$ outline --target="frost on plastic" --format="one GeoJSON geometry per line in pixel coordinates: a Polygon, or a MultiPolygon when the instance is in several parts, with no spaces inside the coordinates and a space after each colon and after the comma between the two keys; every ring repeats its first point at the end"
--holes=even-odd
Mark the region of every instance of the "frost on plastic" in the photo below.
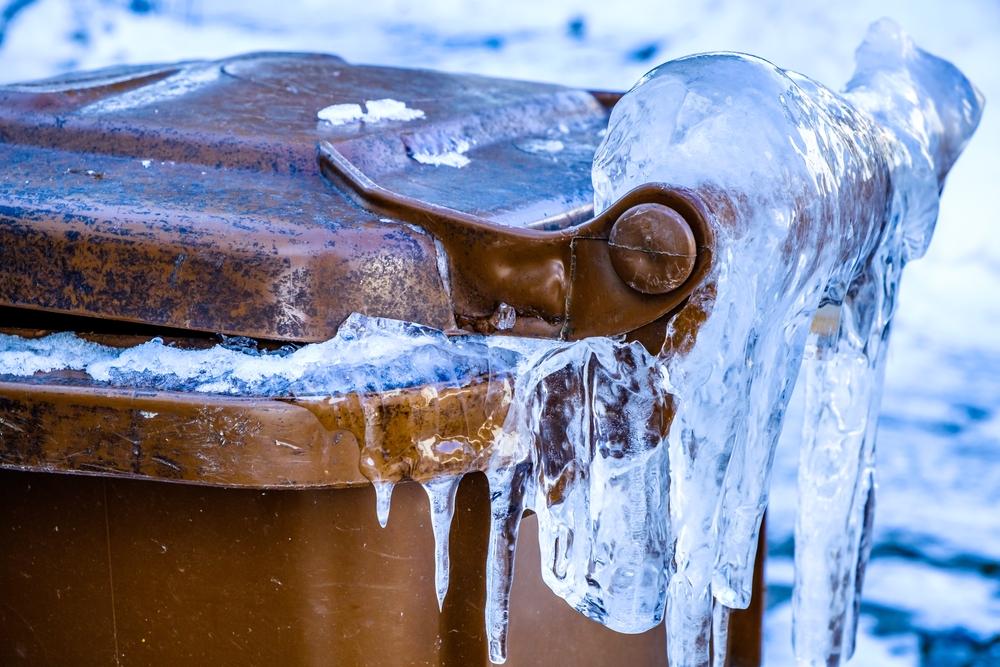
{"type": "MultiPolygon", "coordinates": [[[[125,350],[96,345],[66,333],[35,340],[0,335],[0,377],[71,369],[108,385],[229,394],[295,397],[331,428],[346,428],[340,420],[345,400],[364,415],[357,432],[362,471],[376,488],[378,521],[387,525],[394,484],[414,479],[426,489],[435,541],[435,586],[439,605],[448,591],[448,537],[458,483],[465,472],[484,470],[490,484],[492,526],[488,549],[486,627],[490,659],[504,661],[516,542],[522,514],[529,508],[537,514],[543,579],[554,592],[583,614],[619,632],[643,632],[665,619],[672,666],[723,665],[729,611],[749,605],[759,527],[767,502],[772,457],[791,391],[801,370],[807,400],[799,473],[800,504],[796,531],[795,646],[800,664],[834,666],[850,658],[874,506],[874,437],[889,330],[903,265],[924,252],[931,236],[944,177],[978,124],[983,100],[952,65],[920,50],[891,22],[879,22],[858,51],[858,70],[842,97],[800,75],[743,54],[709,54],[672,61],[648,73],[615,107],[593,170],[596,209],[604,210],[634,187],[655,181],[686,190],[706,204],[716,241],[712,271],[675,318],[660,352],[612,337],[566,343],[499,336],[450,336],[418,325],[352,315],[330,342],[264,351],[235,338],[208,350],[183,350],[156,340],[125,350]],[[388,437],[382,398],[418,388],[421,402],[403,429],[405,443],[388,437]],[[476,433],[451,432],[440,416],[449,401],[459,401],[464,422],[483,424],[476,433]]],[[[385,99],[367,109],[381,118],[417,113],[385,99]]],[[[494,322],[501,332],[512,327],[517,313],[500,303],[494,322]]],[[[325,109],[331,123],[360,114],[354,107],[325,109]]]]}

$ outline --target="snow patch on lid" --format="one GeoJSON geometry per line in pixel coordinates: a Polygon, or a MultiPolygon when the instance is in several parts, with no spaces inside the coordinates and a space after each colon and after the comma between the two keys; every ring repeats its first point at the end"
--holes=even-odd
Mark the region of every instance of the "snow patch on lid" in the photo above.
{"type": "Polygon", "coordinates": [[[377,100],[370,100],[366,101],[367,112],[363,120],[367,122],[377,122],[386,120],[407,121],[425,117],[423,110],[410,108],[403,102],[388,98],[377,100]]]}
{"type": "Polygon", "coordinates": [[[365,104],[366,110],[362,109],[361,105],[352,103],[332,105],[324,108],[317,112],[317,116],[320,120],[335,126],[357,121],[369,123],[376,123],[384,121],[407,121],[422,118],[426,115],[422,110],[407,107],[406,102],[386,98],[377,100],[367,100],[365,104]]]}
{"type": "Polygon", "coordinates": [[[336,104],[324,108],[317,112],[317,117],[321,120],[336,126],[362,119],[364,117],[364,113],[360,105],[356,104],[336,104]]]}
{"type": "Polygon", "coordinates": [[[450,141],[445,150],[412,150],[410,157],[422,164],[437,166],[447,166],[455,168],[461,168],[470,164],[470,159],[464,155],[471,147],[471,143],[463,139],[450,141]]]}

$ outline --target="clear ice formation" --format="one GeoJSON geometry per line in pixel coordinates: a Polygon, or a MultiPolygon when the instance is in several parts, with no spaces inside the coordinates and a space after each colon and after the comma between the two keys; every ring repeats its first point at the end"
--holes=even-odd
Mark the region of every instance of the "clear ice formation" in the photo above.
{"type": "Polygon", "coordinates": [[[796,534],[795,642],[797,659],[803,665],[838,665],[849,659],[870,535],[874,485],[874,438],[888,333],[903,264],[922,255],[932,235],[943,179],[978,125],[984,100],[956,67],[917,48],[893,22],[875,23],[857,53],[857,71],[841,97],[808,79],[747,55],[711,54],[674,60],[650,72],[617,105],[592,170],[598,211],[641,183],[658,182],[695,191],[711,209],[719,262],[686,307],[705,321],[680,353],[665,348],[661,359],[677,409],[668,437],[670,514],[675,568],[668,584],[666,622],[671,665],[709,665],[713,604],[738,609],[748,606],[758,530],[767,501],[768,476],[785,409],[808,343],[803,373],[809,402],[803,433],[799,478],[800,504],[796,534]],[[811,323],[821,305],[840,316],[818,319],[810,336],[811,323]]]}
{"type": "MultiPolygon", "coordinates": [[[[435,544],[435,586],[439,610],[443,607],[443,603],[449,586],[450,560],[449,553],[449,535],[455,508],[455,500],[461,476],[442,476],[435,479],[422,483],[430,501],[430,515],[435,544]]],[[[383,521],[381,527],[386,527],[383,521]]]]}
{"type": "Polygon", "coordinates": [[[667,492],[668,465],[663,439],[669,427],[672,404],[659,363],[640,345],[607,338],[597,338],[558,346],[536,355],[516,381],[513,402],[487,472],[494,495],[490,557],[509,561],[504,566],[488,568],[502,574],[487,585],[487,632],[493,661],[502,661],[509,573],[518,523],[523,510],[530,509],[537,513],[543,579],[550,588],[580,612],[615,630],[632,633],[645,631],[662,610],[672,551],[668,519],[667,492]]]}
{"type": "MultiPolygon", "coordinates": [[[[569,343],[496,336],[450,336],[416,325],[353,315],[327,343],[264,352],[240,338],[207,350],[182,350],[157,340],[125,350],[102,347],[65,333],[34,340],[0,335],[0,377],[72,368],[108,385],[249,395],[330,397],[352,392],[369,395],[427,386],[429,411],[447,388],[485,381],[480,443],[461,442],[433,433],[401,452],[387,450],[374,420],[361,439],[363,471],[376,488],[378,521],[387,525],[393,484],[416,478],[427,491],[435,543],[436,593],[441,604],[449,586],[448,536],[458,483],[465,472],[483,469],[490,484],[492,526],[488,549],[486,625],[490,660],[504,662],[515,549],[522,513],[529,508],[537,514],[543,579],[554,592],[587,617],[621,632],[643,632],[665,620],[670,664],[679,667],[724,666],[729,611],[749,605],[759,528],[767,502],[771,461],[791,391],[800,374],[807,387],[800,460],[794,603],[796,656],[800,665],[840,666],[851,656],[874,505],[874,438],[890,324],[903,265],[923,254],[932,235],[943,179],[977,126],[984,101],[956,67],[917,48],[891,21],[875,23],[857,54],[857,71],[843,95],[750,55],[710,54],[674,60],[651,71],[616,106],[592,167],[596,209],[600,212],[636,186],[655,181],[687,190],[705,202],[716,239],[714,268],[674,320],[662,350],[655,354],[622,338],[593,338],[569,343]]],[[[502,319],[513,321],[513,310],[501,303],[502,319]]]]}

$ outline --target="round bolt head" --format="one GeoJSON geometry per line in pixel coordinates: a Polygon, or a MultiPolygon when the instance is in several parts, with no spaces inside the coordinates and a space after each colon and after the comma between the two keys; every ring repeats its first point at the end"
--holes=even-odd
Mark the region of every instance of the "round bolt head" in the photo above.
{"type": "Polygon", "coordinates": [[[692,273],[697,255],[695,238],[689,225],[681,215],[671,208],[660,204],[642,204],[631,208],[621,215],[612,228],[609,240],[610,257],[615,271],[624,282],[637,291],[647,294],[663,294],[679,288],[692,273]]]}

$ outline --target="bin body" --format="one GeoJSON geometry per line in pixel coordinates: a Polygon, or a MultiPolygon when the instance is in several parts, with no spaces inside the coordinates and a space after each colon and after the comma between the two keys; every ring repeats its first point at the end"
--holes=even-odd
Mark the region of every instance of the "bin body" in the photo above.
{"type": "MultiPolygon", "coordinates": [[[[414,483],[397,487],[388,526],[380,529],[375,516],[375,496],[370,487],[304,490],[231,489],[85,476],[3,470],[0,474],[0,514],[3,524],[0,625],[0,662],[6,665],[248,665],[488,665],[483,625],[484,573],[489,515],[488,488],[482,475],[469,475],[461,485],[451,535],[452,569],[450,591],[439,613],[434,591],[433,541],[424,491],[414,483]]],[[[621,635],[588,620],[552,594],[541,581],[533,516],[526,518],[520,536],[512,601],[509,665],[665,665],[665,634],[661,626],[639,635],[621,635]]],[[[760,594],[753,609],[734,615],[732,666],[759,664],[760,594]]]]}
{"type": "MultiPolygon", "coordinates": [[[[224,61],[119,69],[0,88],[0,332],[30,337],[49,331],[74,331],[108,345],[129,346],[160,336],[183,348],[213,345],[217,334],[247,336],[271,346],[328,340],[351,312],[415,322],[439,329],[497,333],[495,313],[501,304],[518,312],[514,334],[555,338],[660,332],[685,292],[653,296],[631,292],[615,275],[606,246],[610,225],[630,202],[592,219],[590,163],[613,98],[542,84],[351,65],[331,56],[256,54],[224,61]],[[412,121],[326,125],[316,114],[328,105],[399,99],[425,115],[412,121]],[[428,166],[413,157],[422,150],[454,150],[456,136],[470,139],[469,167],[428,166]],[[604,298],[583,299],[597,287],[604,298]]],[[[293,396],[237,397],[107,387],[70,371],[0,378],[0,663],[35,665],[487,665],[483,607],[490,504],[485,476],[472,470],[462,481],[451,531],[451,585],[440,612],[435,598],[433,541],[426,494],[415,482],[397,485],[387,528],[377,525],[375,494],[359,467],[358,432],[332,424],[293,396]]],[[[638,635],[617,634],[587,619],[552,594],[541,580],[535,521],[528,516],[519,534],[507,665],[662,665],[667,661],[662,626],[638,635]]],[[[760,581],[752,609],[735,614],[730,626],[730,665],[760,664],[760,581]]],[[[335,422],[351,423],[364,400],[390,405],[389,415],[411,415],[420,387],[407,395],[345,397],[335,422]]],[[[479,428],[467,401],[482,400],[474,378],[452,391],[461,429],[479,428]]],[[[684,196],[654,189],[642,195],[698,216],[684,196]]]]}

